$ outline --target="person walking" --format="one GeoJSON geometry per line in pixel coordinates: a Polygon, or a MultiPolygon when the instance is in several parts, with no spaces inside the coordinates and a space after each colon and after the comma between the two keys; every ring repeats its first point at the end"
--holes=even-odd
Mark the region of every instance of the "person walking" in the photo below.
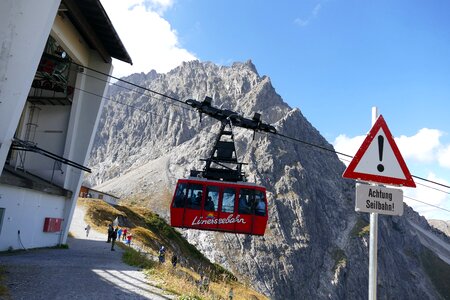
{"type": "Polygon", "coordinates": [[[173,254],[171,260],[171,262],[174,268],[176,267],[178,260],[177,255],[175,254],[173,254]]]}
{"type": "Polygon", "coordinates": [[[114,229],[112,223],[108,225],[108,234],[107,243],[110,243],[111,242],[111,238],[112,234],[114,231],[114,229]]]}
{"type": "Polygon", "coordinates": [[[126,244],[128,244],[128,246],[131,246],[131,242],[132,238],[131,230],[130,232],[127,236],[126,239],[127,237],[126,244]]]}
{"type": "Polygon", "coordinates": [[[233,290],[233,288],[230,288],[229,292],[228,296],[229,294],[229,298],[227,299],[232,300],[234,295],[233,290]]]}
{"type": "Polygon", "coordinates": [[[115,242],[117,238],[118,227],[116,227],[113,231],[111,235],[111,251],[115,251],[114,247],[115,243],[115,242]]]}
{"type": "Polygon", "coordinates": [[[161,246],[160,250],[159,251],[159,261],[160,263],[164,263],[165,261],[165,253],[166,251],[164,246],[161,246]]]}
{"type": "Polygon", "coordinates": [[[121,241],[122,232],[123,232],[122,228],[119,228],[118,232],[117,233],[117,240],[120,241],[121,241]]]}
{"type": "Polygon", "coordinates": [[[127,232],[128,232],[127,228],[124,228],[122,233],[123,235],[123,240],[124,242],[127,238],[127,232]]]}
{"type": "Polygon", "coordinates": [[[89,224],[87,224],[87,226],[85,228],[86,233],[86,237],[88,237],[89,233],[91,228],[89,224]]]}

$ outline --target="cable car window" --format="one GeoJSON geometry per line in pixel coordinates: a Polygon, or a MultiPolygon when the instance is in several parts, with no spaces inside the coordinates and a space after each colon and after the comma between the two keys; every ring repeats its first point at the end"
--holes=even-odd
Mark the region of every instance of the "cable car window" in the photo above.
{"type": "Polygon", "coordinates": [[[260,191],[256,190],[255,193],[255,214],[259,216],[265,216],[266,214],[266,203],[264,199],[264,193],[260,191]]]}
{"type": "Polygon", "coordinates": [[[238,212],[242,214],[251,214],[251,209],[253,206],[254,199],[253,195],[252,190],[246,189],[242,189],[240,190],[239,201],[238,212]]]}
{"type": "Polygon", "coordinates": [[[222,208],[221,212],[232,213],[234,212],[234,208],[235,196],[236,192],[235,189],[231,188],[225,188],[223,193],[222,208]]]}
{"type": "Polygon", "coordinates": [[[200,207],[202,199],[202,194],[203,186],[198,184],[194,184],[189,186],[187,202],[187,207],[189,208],[196,209],[200,209],[200,207]]]}
{"type": "Polygon", "coordinates": [[[218,207],[219,195],[219,187],[214,186],[210,186],[208,187],[207,188],[207,195],[205,203],[204,209],[208,211],[217,211],[218,207]]]}
{"type": "Polygon", "coordinates": [[[185,205],[185,200],[187,192],[187,185],[186,183],[182,183],[178,185],[176,192],[175,199],[173,203],[173,207],[178,207],[178,208],[186,206],[185,205]]]}

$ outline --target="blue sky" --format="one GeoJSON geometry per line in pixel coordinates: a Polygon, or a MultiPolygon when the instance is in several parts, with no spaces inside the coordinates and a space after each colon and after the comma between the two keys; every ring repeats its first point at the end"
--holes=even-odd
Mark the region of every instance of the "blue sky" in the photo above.
{"type": "MultiPolygon", "coordinates": [[[[153,69],[159,72],[166,72],[187,60],[210,61],[220,65],[229,65],[236,61],[252,60],[260,74],[269,76],[275,89],[290,106],[299,108],[304,115],[338,151],[354,155],[371,125],[371,107],[376,106],[384,117],[412,174],[450,185],[450,86],[450,2],[446,1],[330,1],[311,1],[161,0],[148,1],[128,0],[101,0],[135,64],[132,68],[115,61],[115,75],[122,76],[137,72],[147,72],[153,69]]],[[[450,209],[449,189],[440,187],[445,193],[420,186],[416,189],[405,189],[405,195],[429,203],[450,209]]],[[[408,200],[405,201],[428,218],[450,219],[450,213],[408,200]]]]}

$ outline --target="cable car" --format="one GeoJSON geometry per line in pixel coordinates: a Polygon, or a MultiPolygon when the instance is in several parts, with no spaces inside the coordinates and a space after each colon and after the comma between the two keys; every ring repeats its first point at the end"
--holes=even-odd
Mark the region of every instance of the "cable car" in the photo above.
{"type": "Polygon", "coordinates": [[[190,178],[188,179],[179,179],[173,199],[171,207],[171,226],[177,227],[229,232],[256,235],[264,235],[268,219],[266,193],[265,187],[250,183],[234,183],[196,178],[190,178]]]}
{"type": "Polygon", "coordinates": [[[245,163],[238,162],[234,143],[233,126],[237,126],[257,131],[276,132],[274,127],[260,121],[260,115],[256,114],[252,119],[245,118],[232,111],[219,109],[211,106],[211,98],[207,97],[202,103],[191,99],[185,102],[200,111],[200,119],[202,112],[221,121],[220,131],[214,145],[209,158],[203,159],[206,163],[202,171],[192,170],[189,178],[178,180],[170,208],[170,214],[171,226],[175,227],[257,235],[264,235],[268,219],[268,211],[266,193],[266,188],[256,184],[246,182],[242,167],[245,163]]]}

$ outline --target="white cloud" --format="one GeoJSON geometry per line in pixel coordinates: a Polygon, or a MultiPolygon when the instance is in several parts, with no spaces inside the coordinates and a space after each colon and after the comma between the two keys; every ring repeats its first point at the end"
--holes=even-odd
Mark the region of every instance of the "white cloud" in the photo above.
{"type": "Polygon", "coordinates": [[[419,130],[419,131],[416,135],[409,137],[403,135],[395,139],[396,143],[400,150],[404,159],[412,159],[416,160],[420,162],[431,162],[437,159],[438,150],[441,145],[440,138],[443,134],[440,130],[424,128],[419,130]]]}
{"type": "MultiPolygon", "coordinates": [[[[442,166],[450,167],[450,145],[445,148],[441,145],[440,139],[443,134],[441,130],[424,128],[419,130],[417,134],[409,137],[403,135],[397,138],[394,138],[403,158],[419,162],[434,162],[438,160],[442,166]]],[[[347,137],[344,133],[337,137],[333,143],[336,150],[343,153],[354,156],[356,152],[363,142],[366,136],[347,137]]]]}
{"type": "Polygon", "coordinates": [[[439,164],[443,167],[450,168],[450,145],[447,145],[447,147],[443,147],[443,148],[439,150],[438,155],[438,160],[439,164]]]}
{"type": "Polygon", "coordinates": [[[302,27],[309,25],[310,22],[317,17],[322,7],[322,5],[323,4],[319,3],[315,5],[312,11],[308,17],[306,18],[296,18],[294,21],[294,23],[302,27]]]}
{"type": "Polygon", "coordinates": [[[145,1],[145,0],[140,3],[143,3],[146,7],[146,8],[157,12],[158,13],[162,15],[166,9],[170,8],[173,4],[174,1],[172,0],[149,0],[145,1]]]}
{"type": "MultiPolygon", "coordinates": [[[[410,137],[404,136],[394,139],[403,157],[411,162],[416,162],[419,167],[424,170],[430,166],[439,171],[439,165],[443,167],[450,167],[450,145],[444,147],[440,140],[443,134],[440,130],[423,128],[416,134],[410,137]],[[423,163],[427,163],[426,168],[423,163]]],[[[450,212],[426,204],[429,204],[447,209],[450,209],[450,197],[448,193],[450,189],[428,182],[415,179],[417,186],[415,189],[411,188],[403,188],[405,197],[404,201],[416,211],[428,219],[435,219],[450,220],[450,212]],[[423,203],[406,198],[408,197],[424,202],[423,203]]],[[[349,137],[342,133],[334,140],[333,145],[336,151],[349,155],[354,156],[366,137],[364,136],[349,137]]],[[[449,185],[449,179],[440,178],[432,172],[428,171],[428,175],[426,179],[440,183],[445,185],[449,185]]],[[[339,158],[347,165],[350,163],[349,158],[343,157],[339,158]]]]}
{"type": "Polygon", "coordinates": [[[172,6],[173,0],[157,0],[149,1],[127,0],[101,0],[104,7],[125,47],[133,60],[133,66],[114,59],[114,70],[113,75],[119,77],[125,76],[133,73],[142,72],[146,73],[153,69],[161,73],[167,72],[181,64],[184,61],[188,61],[196,59],[195,55],[180,46],[176,31],[172,29],[170,24],[162,17],[164,11],[172,6]]]}
{"type": "MultiPolygon", "coordinates": [[[[349,155],[354,156],[362,144],[366,136],[357,136],[352,138],[348,137],[344,134],[342,134],[337,137],[333,143],[333,145],[336,151],[349,155]]],[[[340,156],[340,159],[347,165],[350,163],[349,158],[343,157],[340,156]]]]}
{"type": "MultiPolygon", "coordinates": [[[[417,187],[414,189],[408,188],[404,188],[404,194],[405,196],[404,201],[415,210],[428,219],[450,219],[450,213],[429,205],[429,204],[444,208],[449,207],[450,201],[450,197],[446,188],[428,182],[415,179],[417,187]],[[410,199],[406,197],[412,198],[416,200],[410,199]],[[421,203],[421,202],[427,203],[428,204],[421,203]],[[414,201],[417,200],[422,202],[414,201]]],[[[434,173],[430,172],[426,179],[446,185],[450,183],[444,179],[437,177],[434,173]]]]}

